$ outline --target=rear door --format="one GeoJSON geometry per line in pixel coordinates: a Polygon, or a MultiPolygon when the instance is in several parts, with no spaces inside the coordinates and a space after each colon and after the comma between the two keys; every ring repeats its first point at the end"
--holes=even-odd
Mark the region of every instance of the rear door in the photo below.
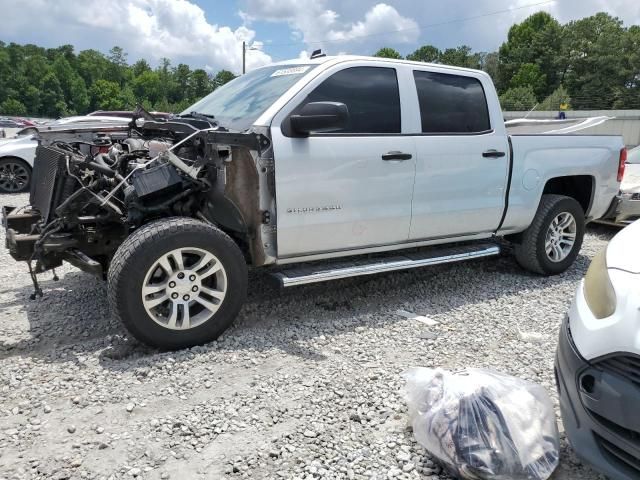
{"type": "Polygon", "coordinates": [[[488,77],[463,70],[453,73],[449,69],[413,69],[413,84],[420,110],[420,132],[414,137],[417,151],[416,178],[413,201],[413,211],[410,239],[414,240],[471,235],[493,232],[498,226],[504,209],[506,183],[508,179],[509,147],[503,121],[495,91],[488,77]],[[488,108],[493,104],[495,109],[488,108]]]}
{"type": "Polygon", "coordinates": [[[409,234],[412,192],[415,170],[415,155],[413,138],[403,135],[404,114],[401,106],[404,102],[398,69],[388,63],[378,62],[354,62],[333,66],[311,82],[273,119],[272,136],[276,169],[278,257],[282,258],[406,242],[409,234]],[[287,130],[287,117],[307,102],[332,101],[347,104],[350,121],[345,129],[328,133],[312,133],[307,137],[296,136],[287,130]]]}

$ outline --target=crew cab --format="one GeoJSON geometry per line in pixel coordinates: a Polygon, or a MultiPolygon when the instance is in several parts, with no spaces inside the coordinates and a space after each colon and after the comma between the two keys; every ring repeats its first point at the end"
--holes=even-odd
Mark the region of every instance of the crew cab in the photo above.
{"type": "Polygon", "coordinates": [[[140,341],[168,350],[204,343],[216,338],[234,321],[246,297],[248,268],[266,268],[283,287],[497,255],[505,239],[512,244],[516,259],[525,269],[544,275],[561,273],[573,263],[581,247],[586,222],[603,217],[615,204],[624,167],[622,138],[615,136],[507,135],[496,91],[489,76],[481,71],[409,61],[350,56],[320,57],[262,66],[216,90],[175,118],[158,121],[140,109],[128,126],[60,126],[40,132],[29,205],[23,210],[4,209],[7,246],[15,259],[28,261],[37,294],[37,275],[66,261],[107,279],[111,310],[140,341]]]}

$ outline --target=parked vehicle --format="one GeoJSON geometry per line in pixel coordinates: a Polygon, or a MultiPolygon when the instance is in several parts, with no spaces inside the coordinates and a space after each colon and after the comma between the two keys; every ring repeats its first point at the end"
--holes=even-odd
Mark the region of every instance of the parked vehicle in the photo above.
{"type": "Polygon", "coordinates": [[[625,170],[622,182],[620,187],[621,193],[619,202],[612,215],[605,218],[600,221],[602,223],[608,223],[620,226],[625,226],[639,219],[640,219],[640,145],[628,151],[625,170]]]}
{"type": "Polygon", "coordinates": [[[72,124],[78,125],[82,124],[96,127],[102,125],[110,125],[115,123],[122,125],[130,122],[132,118],[126,118],[77,116],[62,119],[36,127],[32,126],[22,127],[14,137],[0,140],[0,193],[19,193],[29,190],[38,140],[36,135],[39,131],[45,131],[52,126],[56,126],[72,124]]]}
{"type": "MultiPolygon", "coordinates": [[[[88,116],[115,117],[119,117],[132,118],[136,112],[132,111],[115,111],[100,110],[89,113],[88,116]]],[[[152,111],[153,112],[149,112],[151,116],[158,120],[165,120],[170,118],[174,115],[172,113],[152,111]]]]}
{"type": "Polygon", "coordinates": [[[505,238],[513,243],[517,261],[526,269],[546,276],[562,272],[574,262],[582,243],[585,222],[604,216],[619,191],[622,138],[615,136],[507,135],[496,91],[488,74],[476,70],[378,58],[341,56],[287,62],[259,68],[224,85],[169,122],[137,120],[137,127],[67,128],[63,124],[41,132],[29,209],[16,212],[5,208],[7,244],[14,259],[31,261],[35,287],[38,292],[36,275],[66,261],[108,279],[110,307],[138,340],[163,348],[178,348],[207,342],[219,336],[233,321],[245,300],[248,266],[268,269],[283,287],[496,255],[501,251],[495,239],[505,238]]]}
{"type": "Polygon", "coordinates": [[[13,119],[7,118],[0,118],[0,128],[22,128],[24,125],[20,123],[13,119]]]}
{"type": "Polygon", "coordinates": [[[640,325],[640,221],[636,221],[616,235],[604,250],[594,258],[584,279],[579,286],[567,317],[561,330],[556,360],[556,378],[560,399],[560,404],[565,430],[578,456],[612,479],[628,480],[640,478],[640,416],[636,413],[640,400],[640,344],[638,335],[640,325]]]}

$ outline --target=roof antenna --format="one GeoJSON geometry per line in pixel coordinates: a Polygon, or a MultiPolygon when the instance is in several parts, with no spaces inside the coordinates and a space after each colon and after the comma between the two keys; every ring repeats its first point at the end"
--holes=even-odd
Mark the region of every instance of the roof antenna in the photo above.
{"type": "Polygon", "coordinates": [[[310,57],[310,59],[325,57],[326,55],[327,54],[323,53],[321,49],[318,49],[313,51],[310,57]]]}

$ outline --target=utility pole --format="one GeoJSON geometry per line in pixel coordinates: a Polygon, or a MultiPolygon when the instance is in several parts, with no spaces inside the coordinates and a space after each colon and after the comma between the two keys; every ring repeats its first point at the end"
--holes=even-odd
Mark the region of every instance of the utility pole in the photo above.
{"type": "Polygon", "coordinates": [[[243,76],[245,74],[246,66],[246,43],[244,40],[242,43],[242,72],[243,76]]]}

